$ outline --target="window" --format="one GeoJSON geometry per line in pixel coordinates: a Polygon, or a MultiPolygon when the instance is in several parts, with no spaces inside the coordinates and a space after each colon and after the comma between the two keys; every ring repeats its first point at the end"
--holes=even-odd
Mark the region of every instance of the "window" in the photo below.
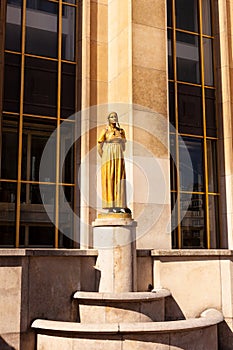
{"type": "Polygon", "coordinates": [[[64,166],[60,170],[60,163],[63,156],[68,151],[67,146],[74,130],[76,121],[66,119],[78,110],[79,92],[76,85],[79,60],[77,55],[76,38],[77,17],[79,8],[77,0],[64,1],[60,0],[7,0],[5,40],[4,92],[2,117],[2,143],[0,185],[0,247],[72,247],[74,242],[63,233],[67,230],[72,238],[73,226],[73,219],[69,217],[64,205],[59,200],[61,191],[64,191],[67,202],[73,209],[74,201],[75,174],[74,169],[74,147],[70,149],[65,159],[64,166]],[[54,172],[48,177],[43,178],[39,177],[40,161],[46,144],[56,128],[65,122],[63,135],[59,134],[57,138],[52,138],[53,166],[54,172]],[[48,214],[49,209],[54,213],[56,222],[59,223],[59,229],[52,224],[48,214]],[[41,198],[40,187],[43,186],[43,193],[41,198]],[[42,204],[47,204],[47,212],[42,204]]]}
{"type": "Polygon", "coordinates": [[[219,195],[217,173],[217,144],[218,140],[215,104],[215,89],[213,59],[213,48],[214,38],[212,33],[211,12],[211,0],[167,0],[168,65],[169,83],[169,109],[171,128],[170,132],[171,164],[171,195],[173,206],[177,203],[173,216],[173,220],[176,224],[173,234],[173,248],[217,248],[219,239],[218,210],[219,195]],[[187,164],[185,160],[185,153],[188,149],[193,170],[193,181],[192,184],[186,170],[187,164]]]}

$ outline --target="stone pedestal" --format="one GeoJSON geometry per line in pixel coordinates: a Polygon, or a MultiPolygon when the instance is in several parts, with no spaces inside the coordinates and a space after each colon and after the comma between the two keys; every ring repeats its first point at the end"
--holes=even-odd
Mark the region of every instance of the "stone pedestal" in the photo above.
{"type": "Polygon", "coordinates": [[[97,218],[93,224],[93,247],[98,249],[98,256],[96,266],[96,268],[99,272],[98,284],[99,282],[98,291],[100,292],[115,293],[119,293],[136,291],[137,287],[136,280],[136,222],[130,218],[128,214],[112,214],[97,218]]]}

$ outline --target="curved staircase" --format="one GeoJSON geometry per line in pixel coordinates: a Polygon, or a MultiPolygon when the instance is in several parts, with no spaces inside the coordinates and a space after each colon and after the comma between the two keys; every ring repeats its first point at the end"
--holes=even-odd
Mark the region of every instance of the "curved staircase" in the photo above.
{"type": "Polygon", "coordinates": [[[166,321],[165,307],[166,299],[171,294],[167,289],[162,289],[155,292],[144,292],[114,293],[82,292],[79,291],[74,294],[74,299],[77,301],[79,310],[79,322],[67,322],[37,319],[33,322],[32,327],[37,332],[37,350],[76,350],[80,349],[85,350],[128,350],[135,349],[150,350],[154,349],[159,350],[176,350],[180,349],[191,350],[218,350],[217,328],[217,324],[223,321],[222,313],[214,309],[210,309],[203,312],[200,317],[185,320],[171,321],[166,321]]]}

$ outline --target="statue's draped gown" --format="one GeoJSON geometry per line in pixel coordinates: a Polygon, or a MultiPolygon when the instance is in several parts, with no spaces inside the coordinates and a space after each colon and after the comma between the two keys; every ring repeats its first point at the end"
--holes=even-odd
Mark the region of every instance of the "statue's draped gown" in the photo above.
{"type": "Polygon", "coordinates": [[[114,208],[126,208],[126,177],[124,157],[123,153],[125,146],[126,139],[124,130],[120,128],[116,128],[113,132],[110,127],[103,130],[98,140],[98,143],[102,144],[102,148],[103,152],[102,157],[101,178],[102,180],[102,207],[107,209],[114,208]]]}

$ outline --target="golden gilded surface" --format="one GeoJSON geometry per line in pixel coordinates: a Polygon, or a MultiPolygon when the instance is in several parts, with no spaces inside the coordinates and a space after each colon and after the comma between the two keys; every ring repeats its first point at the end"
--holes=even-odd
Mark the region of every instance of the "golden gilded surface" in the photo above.
{"type": "Polygon", "coordinates": [[[98,152],[102,159],[101,173],[102,187],[102,207],[108,209],[114,209],[112,208],[122,209],[127,208],[126,199],[126,177],[124,156],[123,153],[125,149],[125,145],[126,141],[125,132],[119,125],[117,115],[115,112],[109,114],[108,118],[109,124],[101,133],[98,140],[98,152]]]}
{"type": "Polygon", "coordinates": [[[106,219],[104,218],[111,219],[127,218],[131,218],[131,214],[129,213],[102,213],[98,214],[98,219],[106,219]]]}

